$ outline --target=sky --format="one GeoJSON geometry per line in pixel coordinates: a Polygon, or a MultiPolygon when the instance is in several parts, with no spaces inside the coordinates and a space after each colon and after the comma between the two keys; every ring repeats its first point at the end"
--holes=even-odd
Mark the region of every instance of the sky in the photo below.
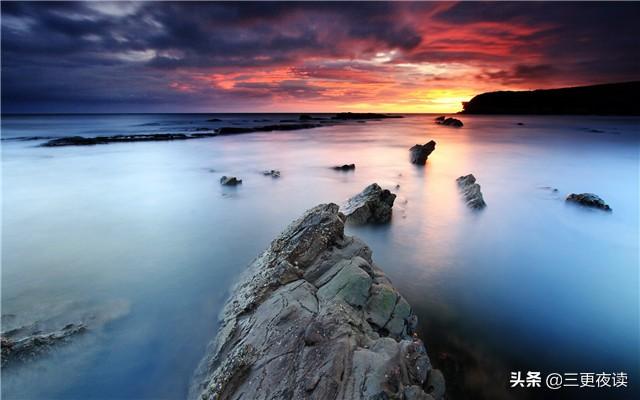
{"type": "Polygon", "coordinates": [[[358,3],[328,2],[197,3],[117,2],[29,3],[1,1],[2,112],[333,112],[344,111],[399,112],[453,112],[461,110],[461,103],[484,91],[533,89],[640,80],[640,3],[593,3],[374,2],[358,3]]]}

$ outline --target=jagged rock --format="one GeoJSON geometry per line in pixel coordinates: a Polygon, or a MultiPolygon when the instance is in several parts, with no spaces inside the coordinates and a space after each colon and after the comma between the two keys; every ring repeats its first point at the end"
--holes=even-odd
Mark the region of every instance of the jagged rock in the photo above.
{"type": "Polygon", "coordinates": [[[377,223],[387,223],[391,218],[392,212],[392,208],[396,195],[385,189],[383,190],[378,184],[374,183],[365,188],[362,192],[349,199],[342,210],[345,216],[347,222],[356,224],[377,223]]]}
{"type": "Polygon", "coordinates": [[[220,182],[222,185],[229,186],[235,186],[242,183],[242,180],[235,177],[231,177],[223,176],[220,178],[220,182]]]}
{"type": "Polygon", "coordinates": [[[424,165],[429,156],[435,149],[436,145],[435,141],[432,140],[427,143],[423,145],[417,144],[410,148],[411,161],[413,164],[424,165]]]}
{"type": "Polygon", "coordinates": [[[265,170],[261,173],[266,176],[270,176],[274,178],[279,178],[280,176],[280,171],[278,170],[265,170]]]}
{"type": "Polygon", "coordinates": [[[486,204],[483,198],[480,185],[476,183],[476,178],[471,174],[459,177],[456,181],[463,194],[463,195],[468,206],[475,209],[479,209],[484,208],[486,204]]]}
{"type": "Polygon", "coordinates": [[[439,124],[448,126],[457,127],[462,127],[463,125],[462,121],[458,120],[458,119],[450,117],[438,122],[439,124]]]}
{"type": "Polygon", "coordinates": [[[332,167],[334,170],[345,171],[355,170],[356,167],[355,164],[343,164],[345,165],[341,165],[332,167]]]}
{"type": "Polygon", "coordinates": [[[415,317],[407,303],[371,259],[371,251],[360,239],[344,235],[344,216],[335,204],[322,204],[308,211],[291,225],[251,264],[235,287],[221,314],[221,327],[215,341],[211,343],[194,376],[189,393],[189,399],[351,399],[431,399],[434,394],[439,394],[438,400],[444,398],[439,390],[425,391],[427,379],[435,376],[423,343],[419,338],[408,333],[415,317]],[[391,320],[400,327],[392,334],[384,328],[391,320]]]}
{"type": "Polygon", "coordinates": [[[596,208],[607,211],[612,211],[609,205],[606,204],[603,199],[596,195],[591,193],[585,193],[577,194],[573,193],[566,197],[566,201],[576,203],[585,206],[589,207],[596,208]]]}
{"type": "Polygon", "coordinates": [[[69,324],[59,330],[46,333],[37,332],[24,336],[20,336],[24,329],[15,329],[11,332],[3,333],[0,338],[2,360],[1,364],[3,369],[12,364],[18,364],[29,361],[45,354],[50,351],[55,347],[68,343],[73,337],[86,332],[88,328],[83,324],[69,324]]]}

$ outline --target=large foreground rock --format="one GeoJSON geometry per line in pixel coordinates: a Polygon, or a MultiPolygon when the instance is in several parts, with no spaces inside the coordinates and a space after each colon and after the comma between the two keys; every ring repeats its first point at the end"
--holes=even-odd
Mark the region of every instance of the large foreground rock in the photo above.
{"type": "Polygon", "coordinates": [[[606,211],[612,211],[609,205],[607,205],[603,199],[596,195],[592,193],[583,193],[579,194],[571,193],[566,199],[566,201],[576,203],[588,207],[597,208],[606,211]]]}
{"type": "Polygon", "coordinates": [[[456,181],[463,195],[468,206],[474,209],[480,209],[486,207],[486,204],[483,198],[480,185],[476,182],[476,178],[471,174],[459,177],[456,181]]]}
{"type": "Polygon", "coordinates": [[[410,159],[413,164],[424,165],[429,156],[435,149],[436,145],[435,141],[432,140],[427,143],[423,145],[417,144],[410,148],[410,159]]]}
{"type": "Polygon", "coordinates": [[[371,259],[371,250],[359,238],[344,236],[344,218],[335,204],[322,204],[308,211],[299,219],[295,221],[249,266],[223,310],[221,326],[216,339],[210,346],[195,375],[188,398],[218,399],[431,399],[424,388],[429,387],[436,398],[442,398],[441,376],[432,368],[423,343],[414,334],[416,319],[409,305],[371,259]]]}
{"type": "Polygon", "coordinates": [[[365,188],[362,192],[349,199],[345,205],[342,211],[346,217],[347,222],[356,224],[377,223],[385,223],[390,221],[392,214],[392,208],[396,195],[385,189],[383,190],[377,183],[373,183],[365,188]]]}

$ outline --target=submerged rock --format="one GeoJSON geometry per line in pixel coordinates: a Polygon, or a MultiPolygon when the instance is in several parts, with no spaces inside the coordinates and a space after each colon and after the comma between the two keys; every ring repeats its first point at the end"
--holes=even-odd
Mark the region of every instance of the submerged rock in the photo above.
{"type": "Polygon", "coordinates": [[[278,170],[265,170],[261,173],[266,176],[270,176],[274,178],[279,178],[280,176],[280,171],[278,170]]]}
{"type": "Polygon", "coordinates": [[[356,168],[355,164],[343,164],[345,165],[331,167],[335,170],[344,171],[356,170],[354,169],[356,168]]]}
{"type": "Polygon", "coordinates": [[[445,116],[439,116],[434,119],[435,122],[440,123],[444,122],[446,118],[445,116]]]}
{"type": "Polygon", "coordinates": [[[88,328],[83,324],[69,324],[59,330],[46,333],[38,332],[31,333],[24,336],[20,335],[28,328],[20,328],[4,333],[0,336],[2,361],[0,365],[4,368],[11,364],[20,364],[41,356],[49,352],[55,347],[68,343],[73,337],[86,332],[88,328]]]}
{"type": "Polygon", "coordinates": [[[249,266],[223,309],[221,326],[216,339],[209,347],[194,376],[189,395],[189,399],[403,399],[407,393],[414,399],[428,399],[426,387],[433,387],[429,395],[442,400],[441,385],[425,385],[429,381],[440,382],[440,375],[432,367],[422,341],[414,335],[415,317],[408,304],[372,260],[370,250],[359,238],[344,236],[344,218],[335,204],[322,204],[308,211],[291,225],[249,266]]]}
{"type": "Polygon", "coordinates": [[[463,125],[462,121],[458,120],[459,119],[449,117],[439,122],[439,124],[448,126],[457,127],[462,127],[463,125]]]}
{"type": "Polygon", "coordinates": [[[365,188],[362,192],[349,199],[344,207],[342,211],[346,217],[346,221],[355,224],[378,223],[387,223],[391,218],[392,212],[392,208],[396,195],[385,189],[383,190],[377,183],[373,183],[365,188]]]}
{"type": "Polygon", "coordinates": [[[220,182],[222,185],[229,186],[234,186],[242,183],[242,180],[235,177],[231,177],[223,176],[220,178],[220,182]]]}
{"type": "Polygon", "coordinates": [[[476,178],[471,174],[459,177],[456,181],[463,194],[463,195],[468,206],[474,209],[479,209],[484,208],[486,204],[483,198],[480,185],[476,182],[476,178]]]}
{"type": "Polygon", "coordinates": [[[410,153],[411,163],[419,165],[424,165],[429,156],[435,149],[436,145],[435,141],[432,140],[427,143],[423,145],[417,144],[410,148],[410,153]]]}
{"type": "Polygon", "coordinates": [[[585,193],[577,194],[573,193],[566,197],[566,202],[571,202],[579,204],[585,206],[589,207],[596,208],[607,211],[612,211],[609,205],[606,204],[603,199],[596,195],[591,193],[585,193]]]}

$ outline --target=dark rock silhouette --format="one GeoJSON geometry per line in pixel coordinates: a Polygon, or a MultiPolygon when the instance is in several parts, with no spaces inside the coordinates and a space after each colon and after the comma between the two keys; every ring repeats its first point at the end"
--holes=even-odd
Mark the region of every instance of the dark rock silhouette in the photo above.
{"type": "Polygon", "coordinates": [[[242,180],[235,177],[222,176],[220,179],[220,183],[225,186],[235,186],[242,183],[242,180]]]}
{"type": "Polygon", "coordinates": [[[583,115],[640,115],[640,102],[638,98],[640,91],[640,81],[635,82],[617,83],[567,88],[526,91],[503,91],[483,93],[472,98],[469,102],[463,103],[463,114],[560,114],[583,115]]]}
{"type": "Polygon", "coordinates": [[[332,119],[337,120],[354,120],[375,119],[401,118],[404,116],[395,115],[391,115],[375,113],[356,113],[346,112],[344,113],[339,113],[332,117],[332,119]]]}
{"type": "Polygon", "coordinates": [[[419,165],[424,165],[429,156],[435,149],[436,145],[435,141],[432,140],[427,143],[423,145],[417,144],[410,148],[410,158],[412,163],[419,165]]]}
{"type": "Polygon", "coordinates": [[[352,163],[353,164],[347,164],[331,167],[335,170],[342,171],[346,171],[355,170],[356,166],[352,163]]]}
{"type": "Polygon", "coordinates": [[[588,207],[597,208],[606,211],[612,211],[609,205],[606,204],[603,199],[596,195],[591,193],[585,193],[577,194],[573,193],[566,197],[566,202],[571,202],[579,204],[588,207]]]}

